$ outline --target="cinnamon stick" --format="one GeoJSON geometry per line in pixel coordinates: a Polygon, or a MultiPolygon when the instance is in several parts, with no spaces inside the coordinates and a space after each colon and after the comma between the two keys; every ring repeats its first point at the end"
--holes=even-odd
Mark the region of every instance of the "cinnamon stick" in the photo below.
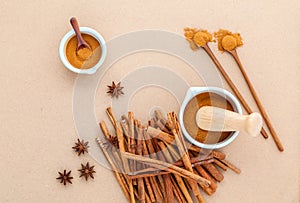
{"type": "Polygon", "coordinates": [[[175,144],[173,143],[174,141],[174,137],[171,135],[162,131],[157,129],[150,126],[147,129],[147,133],[153,138],[155,138],[163,141],[169,144],[175,144]]]}
{"type": "MultiPolygon", "coordinates": [[[[193,170],[192,165],[190,161],[189,155],[187,154],[187,150],[180,131],[179,126],[176,125],[179,123],[177,123],[175,115],[172,113],[173,114],[168,114],[168,119],[171,123],[172,124],[171,128],[172,127],[171,131],[174,136],[175,140],[176,143],[179,150],[179,153],[182,158],[183,163],[186,169],[191,172],[193,173],[193,170]]],[[[197,182],[189,180],[190,181],[188,181],[191,187],[194,194],[197,198],[199,202],[203,202],[204,201],[202,196],[201,195],[198,187],[197,182]]]]}
{"type": "Polygon", "coordinates": [[[134,179],[142,178],[151,177],[155,177],[159,175],[162,175],[169,174],[171,173],[167,171],[157,170],[158,169],[154,170],[152,168],[153,172],[151,170],[151,173],[136,173],[131,175],[131,173],[128,177],[128,178],[133,180],[134,179]]]}
{"type": "MultiPolygon", "coordinates": [[[[187,188],[186,187],[183,180],[182,179],[179,175],[175,174],[174,173],[174,178],[175,178],[177,183],[185,197],[187,202],[189,203],[193,203],[193,202],[192,198],[191,198],[187,188]]],[[[164,154],[168,162],[173,162],[173,160],[170,151],[169,154],[167,148],[161,147],[162,151],[164,154]]],[[[182,165],[184,164],[181,161],[182,165]]],[[[161,143],[159,144],[164,144],[162,143],[161,143]]]]}
{"type": "MultiPolygon", "coordinates": [[[[123,164],[124,169],[126,174],[128,174],[130,172],[128,160],[123,156],[122,155],[122,154],[126,152],[124,138],[122,130],[121,125],[120,123],[115,121],[116,134],[117,134],[118,141],[120,152],[121,152],[121,157],[123,164]]],[[[134,190],[133,186],[132,181],[131,179],[128,179],[128,183],[130,192],[130,201],[131,203],[135,203],[134,190]]]]}
{"type": "MultiPolygon", "coordinates": [[[[151,158],[156,158],[155,151],[152,145],[152,143],[148,136],[147,135],[145,131],[144,132],[143,151],[143,155],[147,157],[149,157],[149,153],[151,158]],[[147,147],[148,145],[148,149],[147,147]]],[[[154,195],[157,202],[163,202],[163,196],[159,187],[159,183],[157,182],[157,178],[159,179],[162,177],[159,175],[156,177],[150,177],[149,179],[151,183],[154,195]]]]}
{"type": "MultiPolygon", "coordinates": [[[[141,170],[129,173],[129,174],[128,178],[132,179],[136,179],[140,177],[149,177],[166,174],[168,174],[171,172],[155,169],[157,168],[150,168],[152,167],[141,170]]],[[[194,167],[198,165],[201,165],[210,163],[214,162],[214,159],[206,159],[204,160],[200,160],[196,162],[195,162],[191,165],[194,167]]],[[[183,166],[183,163],[180,161],[173,163],[174,166],[179,166],[179,167],[183,166]]],[[[171,163],[170,161],[167,162],[171,163]]],[[[163,153],[165,153],[164,150],[163,153]]]]}
{"type": "Polygon", "coordinates": [[[149,178],[145,177],[144,178],[145,186],[146,186],[149,196],[149,197],[151,201],[151,202],[155,202],[156,200],[153,192],[149,178]]]}
{"type": "Polygon", "coordinates": [[[214,163],[219,167],[225,171],[227,171],[227,167],[228,168],[225,164],[218,160],[219,159],[214,158],[214,163]]]}
{"type": "MultiPolygon", "coordinates": [[[[137,126],[137,135],[138,133],[137,140],[137,148],[136,152],[138,152],[135,154],[139,155],[142,155],[142,149],[143,145],[142,147],[143,134],[142,129],[137,126]]],[[[145,203],[145,193],[144,182],[143,178],[139,178],[137,179],[138,181],[138,188],[140,200],[140,203],[145,203]]],[[[137,168],[140,170],[142,168],[142,164],[141,163],[137,163],[137,168]]]]}
{"type": "Polygon", "coordinates": [[[100,138],[97,138],[96,140],[103,152],[103,153],[105,156],[107,160],[111,166],[113,170],[113,172],[123,191],[128,200],[130,200],[130,196],[128,190],[128,188],[126,188],[126,184],[122,181],[120,173],[118,173],[118,170],[115,164],[111,158],[107,150],[105,145],[100,138]]]}
{"type": "Polygon", "coordinates": [[[171,176],[171,179],[173,187],[173,192],[178,202],[179,203],[187,203],[183,195],[181,190],[177,184],[174,178],[174,177],[171,176]]]}
{"type": "Polygon", "coordinates": [[[226,155],[223,153],[219,151],[213,150],[212,153],[213,157],[218,159],[223,160],[226,158],[226,155]]]}
{"type": "MultiPolygon", "coordinates": [[[[203,185],[199,184],[202,189],[209,195],[211,195],[216,191],[212,191],[214,190],[210,187],[204,187],[203,185]]],[[[195,169],[194,168],[194,173],[197,174],[199,174],[197,170],[195,169]]]]}
{"type": "Polygon", "coordinates": [[[223,174],[220,172],[218,170],[214,165],[210,163],[211,164],[203,164],[202,166],[211,174],[213,178],[219,182],[221,182],[224,178],[223,174]]]}
{"type": "MultiPolygon", "coordinates": [[[[165,198],[167,203],[173,203],[174,201],[173,192],[173,188],[171,180],[171,178],[170,174],[165,174],[163,175],[162,176],[164,181],[165,191],[165,198]]],[[[161,152],[160,154],[160,149],[158,148],[157,139],[153,139],[153,146],[158,157],[160,161],[165,161],[165,159],[161,152]]]]}
{"type": "Polygon", "coordinates": [[[111,136],[104,121],[101,121],[99,124],[100,127],[106,139],[109,140],[111,139],[111,136]]]}
{"type": "Polygon", "coordinates": [[[204,185],[208,187],[210,185],[210,181],[206,180],[206,179],[199,176],[193,173],[186,170],[173,165],[162,161],[156,160],[149,158],[141,156],[131,154],[126,152],[122,152],[122,156],[125,158],[130,159],[137,161],[139,161],[146,164],[157,168],[160,169],[172,172],[173,173],[177,174],[185,178],[191,179],[204,184],[204,185]]]}
{"type": "MultiPolygon", "coordinates": [[[[212,190],[212,192],[215,192],[217,188],[217,186],[214,179],[204,170],[202,166],[198,165],[196,166],[195,167],[195,168],[202,177],[206,178],[206,179],[211,181],[211,183],[210,187],[212,190]]],[[[205,191],[208,193],[210,192],[205,191]]]]}
{"type": "Polygon", "coordinates": [[[229,168],[238,174],[242,173],[240,172],[242,171],[228,161],[226,160],[219,160],[222,162],[229,168]]]}
{"type": "Polygon", "coordinates": [[[115,129],[116,129],[116,122],[117,120],[115,116],[111,107],[108,107],[106,110],[106,112],[109,118],[115,129]]]}

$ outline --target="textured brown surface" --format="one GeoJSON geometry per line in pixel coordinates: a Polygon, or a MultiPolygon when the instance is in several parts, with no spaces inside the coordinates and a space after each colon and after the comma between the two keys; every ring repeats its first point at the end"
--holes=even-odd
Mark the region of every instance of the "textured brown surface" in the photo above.
{"type": "MultiPolygon", "coordinates": [[[[238,175],[228,170],[225,175],[226,179],[219,185],[216,194],[210,197],[203,195],[207,202],[254,202],[258,203],[269,202],[298,202],[300,189],[299,158],[300,82],[300,43],[299,14],[300,4],[299,0],[283,1],[241,1],[231,0],[226,2],[219,0],[201,2],[196,0],[182,1],[145,1],[133,0],[129,2],[109,0],[77,1],[30,1],[2,0],[0,4],[0,54],[1,58],[0,89],[1,150],[0,167],[0,198],[2,202],[67,202],[127,202],[114,176],[109,170],[103,168],[86,154],[80,158],[70,149],[77,138],[72,111],[72,99],[73,87],[76,75],[64,68],[58,56],[58,45],[63,35],[71,29],[69,18],[76,15],[82,26],[88,26],[97,30],[108,40],[127,32],[145,29],[162,29],[183,35],[183,28],[187,26],[195,26],[214,31],[222,28],[241,33],[245,43],[238,51],[241,59],[262,101],[285,148],[284,152],[280,153],[271,139],[265,141],[261,136],[255,139],[242,134],[231,144],[221,151],[226,152],[228,159],[241,169],[242,173],[238,175]],[[80,163],[87,161],[96,166],[95,179],[89,182],[79,179],[76,170],[80,168],[80,163]],[[65,187],[56,181],[57,172],[64,169],[74,171],[73,184],[65,187]]],[[[103,111],[109,105],[109,96],[105,95],[106,87],[113,80],[120,81],[125,73],[136,67],[154,64],[172,68],[193,85],[202,82],[187,65],[178,59],[170,60],[168,56],[157,53],[140,53],[125,58],[112,66],[96,95],[108,96],[105,101],[96,98],[95,105],[97,112],[103,111]]],[[[255,105],[234,61],[229,54],[217,52],[217,45],[211,45],[212,49],[226,70],[232,77],[251,106],[255,105]]],[[[179,108],[174,99],[168,99],[168,111],[179,108]]],[[[140,102],[148,92],[140,92],[133,98],[133,102],[140,102]]],[[[136,107],[132,109],[138,118],[143,118],[142,110],[136,107]]],[[[171,95],[163,90],[153,89],[163,97],[171,95]]],[[[151,104],[144,102],[144,109],[150,108],[151,104]]]]}

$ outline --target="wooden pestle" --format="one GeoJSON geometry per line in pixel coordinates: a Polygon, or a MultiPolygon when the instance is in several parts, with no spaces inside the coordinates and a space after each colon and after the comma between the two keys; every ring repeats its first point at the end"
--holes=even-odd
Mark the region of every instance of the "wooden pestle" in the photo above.
{"type": "Polygon", "coordinates": [[[250,136],[257,136],[262,128],[262,118],[260,114],[255,112],[249,115],[242,115],[235,112],[216,107],[210,106],[204,106],[197,111],[196,118],[196,122],[199,128],[210,131],[243,131],[247,132],[250,136]]]}

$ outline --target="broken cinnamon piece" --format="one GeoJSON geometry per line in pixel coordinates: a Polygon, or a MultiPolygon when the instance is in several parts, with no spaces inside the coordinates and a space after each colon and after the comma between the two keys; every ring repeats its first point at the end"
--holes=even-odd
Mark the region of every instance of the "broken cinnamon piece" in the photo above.
{"type": "Polygon", "coordinates": [[[226,160],[219,160],[222,162],[229,168],[238,174],[242,173],[240,172],[242,171],[235,166],[226,160]]]}
{"type": "Polygon", "coordinates": [[[213,178],[219,182],[221,182],[224,178],[223,174],[220,172],[219,171],[212,163],[208,163],[210,164],[203,164],[202,166],[211,174],[213,178]]]}
{"type": "Polygon", "coordinates": [[[219,151],[213,150],[212,153],[215,159],[216,158],[220,160],[224,160],[226,157],[227,156],[223,153],[219,151]]]}
{"type": "Polygon", "coordinates": [[[109,118],[115,129],[116,129],[116,124],[117,120],[115,116],[111,107],[108,107],[106,110],[106,112],[109,118]]]}
{"type": "Polygon", "coordinates": [[[212,181],[211,182],[210,188],[211,188],[213,192],[216,191],[217,187],[217,186],[214,179],[208,174],[210,173],[208,173],[204,170],[202,166],[198,165],[194,167],[196,168],[195,169],[198,171],[199,175],[200,175],[208,180],[212,181]]]}
{"type": "Polygon", "coordinates": [[[225,171],[227,171],[227,167],[228,168],[225,164],[218,160],[219,159],[214,158],[214,163],[219,167],[225,171]]]}
{"type": "MultiPolygon", "coordinates": [[[[206,192],[206,194],[211,195],[216,191],[212,191],[214,190],[210,187],[204,187],[203,185],[199,184],[202,189],[206,192]]],[[[199,174],[196,169],[194,169],[194,173],[199,174]]]]}
{"type": "Polygon", "coordinates": [[[176,144],[172,142],[174,141],[174,137],[171,135],[162,131],[149,126],[147,129],[147,134],[148,134],[153,138],[155,138],[163,141],[169,144],[176,144]]]}
{"type": "Polygon", "coordinates": [[[111,139],[111,136],[104,121],[101,121],[99,124],[100,127],[106,139],[109,140],[111,139]]]}

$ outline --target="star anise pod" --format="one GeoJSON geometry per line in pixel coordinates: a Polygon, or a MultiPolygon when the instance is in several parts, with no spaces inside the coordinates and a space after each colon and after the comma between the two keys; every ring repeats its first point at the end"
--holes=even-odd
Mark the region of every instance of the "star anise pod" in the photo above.
{"type": "Polygon", "coordinates": [[[61,180],[60,183],[63,183],[65,186],[67,182],[71,184],[72,184],[71,179],[73,179],[73,177],[71,175],[71,170],[67,173],[65,169],[63,173],[59,172],[58,172],[60,176],[55,179],[61,180]]]}
{"type": "Polygon", "coordinates": [[[112,97],[114,97],[118,98],[119,95],[123,95],[125,93],[122,90],[124,87],[121,86],[121,82],[120,82],[116,84],[114,83],[116,82],[112,81],[112,85],[107,85],[108,89],[110,90],[106,92],[110,94],[111,94],[112,97]]]}
{"type": "Polygon", "coordinates": [[[81,174],[80,177],[84,176],[86,180],[87,181],[89,177],[93,178],[94,179],[93,173],[97,173],[94,171],[94,167],[96,166],[90,166],[89,163],[88,161],[86,165],[81,164],[81,166],[82,168],[77,171],[80,171],[81,174]]]}
{"type": "Polygon", "coordinates": [[[78,156],[80,156],[82,152],[83,155],[85,151],[86,152],[88,153],[88,149],[87,151],[88,147],[89,149],[88,142],[84,142],[84,140],[80,141],[81,140],[77,139],[77,144],[76,142],[74,147],[71,148],[76,150],[74,151],[78,153],[78,156]]]}

